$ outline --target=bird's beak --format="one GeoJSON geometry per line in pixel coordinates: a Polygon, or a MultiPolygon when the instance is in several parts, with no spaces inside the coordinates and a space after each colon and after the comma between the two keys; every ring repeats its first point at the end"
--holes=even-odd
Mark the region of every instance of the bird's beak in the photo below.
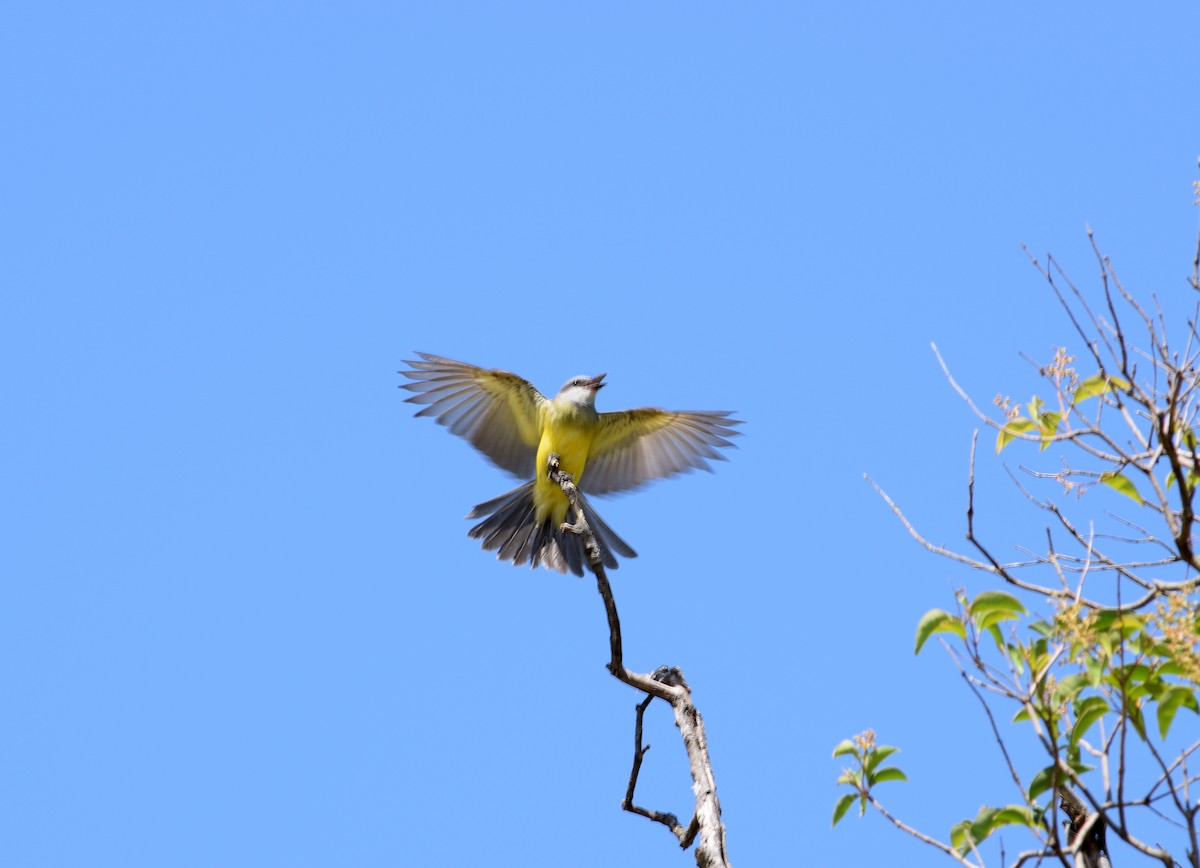
{"type": "Polygon", "coordinates": [[[596,376],[587,381],[587,385],[594,391],[598,390],[606,384],[602,381],[606,377],[606,373],[601,374],[596,376]]]}

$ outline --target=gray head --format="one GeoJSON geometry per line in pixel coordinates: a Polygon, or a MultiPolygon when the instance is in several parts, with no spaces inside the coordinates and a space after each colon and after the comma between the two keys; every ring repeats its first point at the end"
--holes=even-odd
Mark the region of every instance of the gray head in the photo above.
{"type": "Polygon", "coordinates": [[[594,377],[589,377],[581,375],[572,378],[562,385],[554,400],[567,402],[579,407],[594,408],[596,392],[605,385],[602,381],[607,374],[603,373],[594,377]]]}

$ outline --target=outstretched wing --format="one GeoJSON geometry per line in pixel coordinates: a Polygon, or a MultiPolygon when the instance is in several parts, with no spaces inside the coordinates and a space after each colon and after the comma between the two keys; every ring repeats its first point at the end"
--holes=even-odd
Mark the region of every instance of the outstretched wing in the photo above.
{"type": "Polygon", "coordinates": [[[742,424],[740,420],[731,419],[729,411],[666,411],[652,407],[599,414],[600,426],[592,442],[580,487],[590,494],[603,494],[634,489],[656,479],[690,471],[697,468],[711,471],[706,459],[727,460],[716,448],[733,447],[728,438],[739,435],[732,427],[742,424]]]}
{"type": "Polygon", "coordinates": [[[399,372],[414,381],[400,387],[415,393],[407,402],[430,405],[417,412],[416,416],[431,416],[454,433],[465,438],[500,468],[526,479],[533,477],[536,449],[540,438],[544,408],[549,402],[535,387],[521,377],[506,371],[486,369],[419,351],[420,361],[407,360],[410,369],[399,372]]]}

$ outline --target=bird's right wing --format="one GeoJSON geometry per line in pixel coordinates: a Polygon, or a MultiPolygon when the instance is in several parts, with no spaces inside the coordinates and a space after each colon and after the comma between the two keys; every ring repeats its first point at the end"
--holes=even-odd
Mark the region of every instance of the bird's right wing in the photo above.
{"type": "Polygon", "coordinates": [[[528,381],[507,371],[486,369],[426,353],[417,353],[421,360],[406,360],[411,369],[399,372],[414,381],[400,387],[415,393],[407,402],[430,405],[417,412],[416,416],[432,416],[452,432],[465,438],[499,467],[525,479],[533,477],[536,451],[541,436],[542,416],[549,401],[528,381]]]}
{"type": "Polygon", "coordinates": [[[581,488],[592,494],[604,494],[635,489],[653,480],[699,469],[711,471],[706,459],[727,460],[717,449],[734,446],[730,438],[738,435],[734,427],[743,423],[726,411],[669,411],[653,408],[599,413],[599,426],[581,478],[581,488]]]}

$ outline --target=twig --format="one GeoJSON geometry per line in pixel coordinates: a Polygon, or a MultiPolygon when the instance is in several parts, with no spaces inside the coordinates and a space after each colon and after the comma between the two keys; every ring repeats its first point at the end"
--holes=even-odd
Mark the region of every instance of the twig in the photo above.
{"type": "Polygon", "coordinates": [[[998,575],[1005,581],[1019,588],[1038,593],[1051,598],[1068,596],[1064,591],[1044,587],[1024,582],[1011,574],[1010,569],[1013,565],[1004,565],[993,559],[983,550],[984,555],[989,557],[989,562],[980,561],[935,544],[925,539],[886,492],[868,475],[864,474],[864,478],[887,504],[913,538],[929,551],[977,570],[998,575]]]}
{"type": "Polygon", "coordinates": [[[994,736],[1018,792],[1025,798],[1027,791],[1026,787],[1022,783],[1018,772],[996,723],[993,713],[989,705],[972,680],[960,666],[960,674],[966,682],[984,709],[994,736]]]}
{"type": "Polygon", "coordinates": [[[921,832],[905,823],[890,813],[869,792],[865,794],[870,804],[884,817],[899,829],[923,842],[940,850],[961,864],[973,868],[982,864],[969,861],[966,857],[950,846],[921,832]]]}
{"type": "Polygon", "coordinates": [[[633,801],[638,777],[644,756],[650,750],[650,745],[643,745],[643,719],[645,711],[654,698],[652,695],[647,695],[645,699],[636,706],[635,739],[635,746],[633,762],[625,797],[622,802],[623,809],[667,826],[681,841],[686,833],[674,814],[646,809],[636,805],[633,801]]]}

